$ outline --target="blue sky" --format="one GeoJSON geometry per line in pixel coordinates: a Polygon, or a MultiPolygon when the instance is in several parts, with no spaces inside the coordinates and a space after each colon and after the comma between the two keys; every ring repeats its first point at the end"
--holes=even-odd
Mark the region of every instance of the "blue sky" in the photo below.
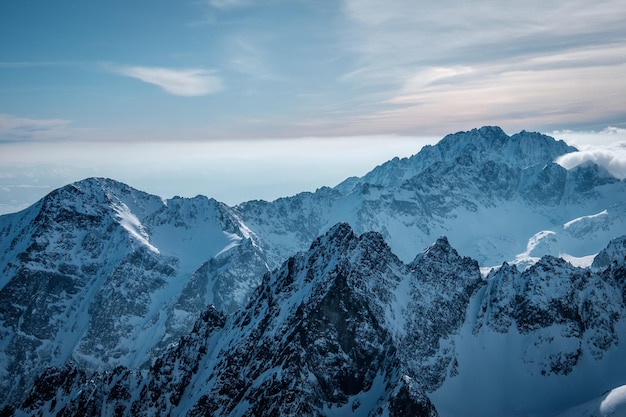
{"type": "Polygon", "coordinates": [[[182,194],[202,193],[233,203],[252,198],[271,198],[320,185],[334,185],[348,172],[358,176],[395,154],[407,156],[448,133],[487,125],[499,125],[511,134],[523,129],[547,132],[584,132],[591,142],[607,142],[588,133],[622,132],[626,125],[626,4],[623,0],[593,1],[530,0],[523,2],[496,1],[334,0],[210,0],[56,1],[0,1],[0,202],[6,212],[27,204],[23,190],[33,190],[31,199],[67,181],[93,174],[112,176],[166,197],[178,186],[182,194]],[[203,154],[214,169],[207,175],[184,164],[191,158],[201,166],[203,154]],[[219,174],[222,164],[245,176],[219,174]],[[189,171],[175,182],[170,171],[189,171]],[[262,183],[252,187],[250,177],[264,178],[262,183]],[[280,165],[293,165],[293,171],[277,170],[280,165]],[[293,188],[284,187],[285,177],[292,178],[293,188]],[[260,150],[271,147],[282,151],[266,154],[260,150]],[[170,187],[158,186],[169,179],[170,187]]]}

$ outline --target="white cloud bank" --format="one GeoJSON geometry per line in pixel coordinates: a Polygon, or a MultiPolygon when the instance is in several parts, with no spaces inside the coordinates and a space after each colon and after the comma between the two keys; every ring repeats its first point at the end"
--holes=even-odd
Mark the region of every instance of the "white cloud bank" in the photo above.
{"type": "Polygon", "coordinates": [[[589,132],[559,131],[551,133],[554,136],[563,139],[567,142],[577,147],[580,151],[565,155],[557,159],[556,162],[567,169],[570,169],[585,163],[594,163],[605,168],[609,172],[616,177],[622,179],[626,178],[626,129],[613,127],[609,127],[599,132],[589,132]]]}
{"type": "Polygon", "coordinates": [[[223,83],[220,77],[215,75],[214,71],[203,69],[192,68],[188,69],[174,69],[158,67],[126,66],[114,66],[109,69],[115,73],[140,80],[158,86],[170,94],[181,96],[202,96],[216,93],[223,90],[223,83]]]}

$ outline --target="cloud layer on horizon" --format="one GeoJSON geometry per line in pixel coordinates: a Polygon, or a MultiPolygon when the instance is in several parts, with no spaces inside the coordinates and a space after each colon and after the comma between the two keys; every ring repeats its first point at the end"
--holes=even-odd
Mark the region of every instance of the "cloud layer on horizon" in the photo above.
{"type": "Polygon", "coordinates": [[[164,197],[206,195],[231,205],[254,199],[270,200],[325,186],[333,186],[350,176],[363,175],[377,165],[396,156],[409,156],[419,151],[421,147],[438,139],[430,137],[403,137],[390,136],[280,139],[227,141],[173,141],[139,142],[75,141],[66,143],[40,142],[0,143],[0,214],[15,211],[33,203],[51,189],[88,177],[110,177],[138,188],[164,197]]]}

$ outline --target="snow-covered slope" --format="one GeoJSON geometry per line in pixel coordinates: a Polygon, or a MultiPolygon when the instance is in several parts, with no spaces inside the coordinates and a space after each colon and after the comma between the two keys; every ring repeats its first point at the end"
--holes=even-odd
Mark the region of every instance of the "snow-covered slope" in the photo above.
{"type": "Polygon", "coordinates": [[[558,415],[557,417],[622,417],[626,416],[626,385],[612,389],[605,394],[578,406],[572,408],[558,415]]]}
{"type": "Polygon", "coordinates": [[[24,384],[45,366],[62,364],[71,359],[91,369],[100,369],[121,364],[136,367],[149,360],[152,355],[188,332],[200,313],[210,302],[231,312],[241,306],[267,269],[262,253],[253,241],[254,237],[223,204],[205,198],[164,200],[111,180],[89,179],[56,190],[28,209],[19,213],[0,217],[0,347],[0,401],[15,394],[19,395],[24,384]]]}
{"type": "MultiPolygon", "coordinates": [[[[622,387],[626,381],[624,337],[626,327],[625,266],[614,263],[602,270],[580,269],[548,255],[523,272],[506,264],[482,279],[477,262],[459,255],[442,237],[408,264],[397,259],[379,233],[369,232],[359,236],[344,222],[314,241],[309,250],[289,258],[282,266],[266,276],[244,309],[227,317],[211,306],[201,315],[192,332],[156,359],[148,371],[139,374],[123,366],[93,375],[72,364],[48,369],[40,376],[24,400],[3,410],[13,414],[114,415],[154,416],[173,415],[267,416],[272,415],[330,416],[555,416],[563,411],[566,417],[597,408],[606,415],[623,407],[622,387]]],[[[608,247],[620,247],[615,241],[608,247]]]]}
{"type": "Polygon", "coordinates": [[[458,367],[456,376],[448,379],[432,398],[442,416],[488,416],[515,415],[552,416],[557,412],[599,395],[607,390],[626,382],[626,315],[624,277],[625,267],[607,269],[597,273],[574,267],[562,259],[546,256],[521,273],[514,265],[505,264],[487,277],[487,285],[479,291],[467,313],[467,319],[456,340],[458,367]]]}

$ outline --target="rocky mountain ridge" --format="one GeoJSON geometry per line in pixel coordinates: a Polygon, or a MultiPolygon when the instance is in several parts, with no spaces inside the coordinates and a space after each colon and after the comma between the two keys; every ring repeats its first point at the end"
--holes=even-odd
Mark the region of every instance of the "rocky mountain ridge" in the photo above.
{"type": "MultiPolygon", "coordinates": [[[[16,414],[157,416],[162,415],[215,415],[234,416],[263,415],[346,416],[494,416],[515,412],[521,415],[551,416],[626,383],[623,360],[626,321],[624,252],[614,254],[609,267],[599,271],[577,268],[548,255],[523,273],[506,264],[486,278],[481,277],[476,261],[461,256],[442,237],[407,265],[398,259],[378,233],[355,234],[348,224],[338,224],[313,242],[309,250],[294,256],[265,277],[245,308],[228,317],[211,306],[201,316],[190,333],[156,359],[147,371],[139,372],[120,366],[104,373],[89,374],[72,364],[48,369],[39,377],[23,402],[9,406],[4,412],[16,414]],[[493,336],[505,338],[507,348],[494,355],[493,336]],[[487,383],[500,387],[498,391],[484,389],[487,383]],[[482,387],[464,392],[471,385],[482,387]],[[480,355],[477,345],[487,350],[480,355]],[[540,392],[550,386],[549,394],[540,392]]],[[[622,247],[626,236],[611,243],[610,247],[622,247]]]]}

